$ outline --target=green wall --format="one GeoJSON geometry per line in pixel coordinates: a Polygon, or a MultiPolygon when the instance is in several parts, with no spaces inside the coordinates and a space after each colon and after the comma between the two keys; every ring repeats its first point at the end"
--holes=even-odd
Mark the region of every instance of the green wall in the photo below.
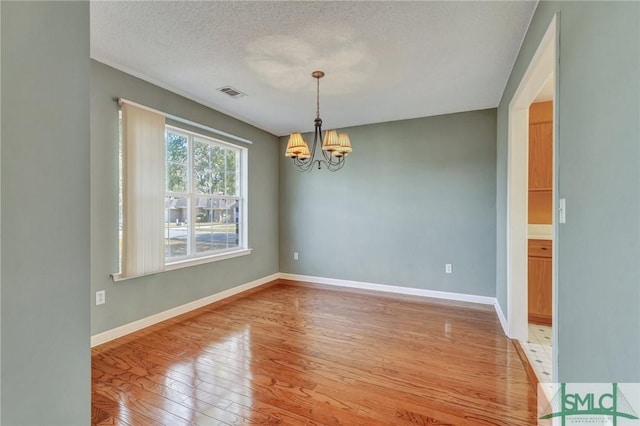
{"type": "MultiPolygon", "coordinates": [[[[309,173],[301,173],[282,154],[280,170],[280,272],[485,296],[495,296],[495,237],[496,109],[485,110],[346,128],[355,148],[345,167],[337,173],[314,169],[309,173]],[[445,274],[445,263],[453,263],[453,274],[445,274]],[[293,251],[299,252],[299,261],[293,261],[293,251]]],[[[285,150],[287,138],[282,137],[280,152],[285,150]]]]}
{"type": "Polygon", "coordinates": [[[91,332],[96,334],[169,309],[278,272],[278,138],[268,133],[96,61],[91,61],[91,292],[106,290],[106,304],[98,306],[91,302],[91,332]],[[248,146],[249,174],[249,247],[254,250],[250,255],[114,283],[109,275],[118,271],[118,107],[114,99],[120,97],[205,125],[251,140],[254,144],[248,146]]]}
{"type": "Polygon", "coordinates": [[[557,328],[558,380],[570,382],[640,382],[640,159],[640,4],[636,2],[552,2],[541,1],[536,11],[498,108],[497,207],[497,297],[503,311],[507,313],[506,254],[507,117],[508,106],[536,49],[554,14],[559,12],[559,50],[557,159],[558,198],[566,198],[568,222],[559,225],[556,246],[558,269],[557,299],[558,313],[553,321],[557,328]]]}
{"type": "Polygon", "coordinates": [[[1,203],[2,207],[1,242],[1,358],[2,416],[0,420],[3,425],[90,425],[89,195],[89,2],[12,2],[2,1],[1,6],[2,119],[1,138],[1,203]]]}
{"type": "Polygon", "coordinates": [[[567,199],[567,223],[558,229],[558,380],[640,382],[640,88],[640,3],[540,2],[498,109],[479,111],[349,128],[355,150],[343,171],[300,173],[282,156],[286,141],[134,77],[89,60],[89,6],[87,2],[1,2],[0,7],[1,58],[2,62],[0,188],[2,206],[0,292],[1,423],[9,425],[84,425],[90,422],[90,336],[279,271],[299,274],[497,297],[506,313],[506,108],[553,14],[560,11],[559,130],[558,138],[559,196],[567,199]],[[255,252],[246,256],[113,284],[108,275],[117,271],[117,96],[125,98],[253,140],[249,150],[249,245],[255,252]],[[107,290],[107,304],[95,307],[92,297],[97,290],[107,290]],[[454,274],[444,274],[444,263],[454,263],[454,274]],[[292,261],[292,251],[300,252],[300,261],[292,261]]]}

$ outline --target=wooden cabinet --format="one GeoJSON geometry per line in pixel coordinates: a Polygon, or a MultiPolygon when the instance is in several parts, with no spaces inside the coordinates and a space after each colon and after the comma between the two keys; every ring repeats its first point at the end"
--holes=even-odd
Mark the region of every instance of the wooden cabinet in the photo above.
{"type": "Polygon", "coordinates": [[[546,123],[530,124],[529,129],[529,190],[552,190],[552,159],[553,143],[552,145],[553,125],[550,121],[546,123]]]}
{"type": "Polygon", "coordinates": [[[553,105],[550,101],[531,104],[529,112],[529,163],[528,171],[529,207],[528,211],[530,224],[552,224],[552,218],[553,159],[553,105]]]}
{"type": "Polygon", "coordinates": [[[530,323],[551,325],[552,321],[552,242],[549,240],[529,240],[528,246],[528,318],[530,323]]]}
{"type": "MultiPolygon", "coordinates": [[[[529,111],[529,165],[528,224],[551,224],[553,219],[552,202],[553,172],[553,105],[551,101],[532,104],[529,111]]],[[[548,240],[538,240],[530,239],[528,243],[528,315],[529,323],[551,325],[552,321],[552,242],[548,240]]]]}

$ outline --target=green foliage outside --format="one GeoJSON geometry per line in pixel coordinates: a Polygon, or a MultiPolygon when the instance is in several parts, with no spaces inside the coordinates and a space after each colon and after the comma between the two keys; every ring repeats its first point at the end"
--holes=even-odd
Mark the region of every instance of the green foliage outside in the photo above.
{"type": "MultiPolygon", "coordinates": [[[[193,147],[193,191],[202,194],[234,196],[238,195],[238,171],[239,153],[233,150],[224,148],[196,138],[193,147]]],[[[174,192],[186,192],[188,187],[187,183],[188,175],[188,140],[185,136],[167,132],[166,137],[166,143],[167,191],[174,192]]]]}
{"type": "Polygon", "coordinates": [[[173,192],[186,192],[187,188],[187,176],[188,150],[187,139],[183,136],[167,132],[165,146],[166,169],[167,177],[166,181],[167,185],[167,190],[173,192]]]}

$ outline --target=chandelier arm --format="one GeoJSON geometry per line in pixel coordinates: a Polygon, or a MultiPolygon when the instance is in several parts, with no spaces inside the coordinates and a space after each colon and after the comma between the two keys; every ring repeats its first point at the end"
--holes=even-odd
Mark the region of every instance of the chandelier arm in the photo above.
{"type": "Polygon", "coordinates": [[[311,157],[305,159],[301,159],[298,157],[294,157],[294,163],[299,170],[304,172],[308,172],[313,168],[313,164],[317,163],[319,161],[314,159],[315,155],[315,150],[317,143],[317,126],[314,135],[314,139],[313,144],[310,150],[311,154],[311,157]]]}
{"type": "MultiPolygon", "coordinates": [[[[332,160],[332,154],[322,149],[321,150],[321,151],[327,165],[331,164],[335,164],[334,163],[332,160]]],[[[322,134],[322,129],[320,125],[319,129],[320,139],[321,140],[323,139],[322,134]]]]}
{"type": "MultiPolygon", "coordinates": [[[[344,157],[339,157],[336,161],[334,156],[331,153],[321,149],[322,154],[324,158],[324,162],[327,166],[330,171],[336,171],[343,167],[344,163],[344,157]]],[[[323,140],[322,134],[322,130],[321,125],[316,128],[320,136],[320,140],[323,140]]],[[[315,155],[315,149],[314,152],[315,155]]]]}
{"type": "Polygon", "coordinates": [[[302,166],[298,167],[300,171],[307,172],[311,170],[312,168],[313,162],[309,162],[307,163],[306,163],[302,166]]]}
{"type": "Polygon", "coordinates": [[[342,157],[334,157],[332,156],[330,160],[330,163],[333,165],[338,165],[344,162],[344,156],[342,157]]]}
{"type": "Polygon", "coordinates": [[[334,171],[340,170],[344,165],[346,161],[344,156],[339,158],[336,164],[334,171]]]}
{"type": "Polygon", "coordinates": [[[337,157],[336,161],[336,157],[331,155],[330,153],[326,153],[323,151],[327,164],[332,166],[334,167],[339,165],[344,162],[344,157],[337,157]]]}
{"type": "Polygon", "coordinates": [[[322,140],[321,127],[321,119],[318,117],[315,122],[314,136],[313,145],[311,153],[311,159],[313,160],[315,156],[317,143],[319,138],[321,142],[322,140]]]}
{"type": "Polygon", "coordinates": [[[306,171],[310,170],[311,166],[313,163],[313,158],[301,159],[298,157],[294,157],[293,159],[294,164],[298,169],[302,171],[306,171]]]}
{"type": "Polygon", "coordinates": [[[341,161],[337,163],[327,163],[327,169],[333,172],[336,171],[340,170],[344,164],[344,161],[341,161]]]}
{"type": "Polygon", "coordinates": [[[331,162],[331,154],[326,151],[322,150],[322,153],[324,158],[327,162],[331,162]]]}
{"type": "Polygon", "coordinates": [[[339,158],[337,161],[331,160],[328,161],[324,159],[309,159],[301,160],[298,158],[294,158],[294,163],[299,170],[303,172],[309,172],[317,165],[318,169],[322,169],[322,165],[324,165],[326,169],[333,172],[339,170],[343,167],[345,162],[343,158],[339,158]]]}
{"type": "Polygon", "coordinates": [[[312,158],[301,160],[303,159],[296,158],[295,164],[298,168],[299,170],[304,171],[310,171],[314,162],[312,158]]]}

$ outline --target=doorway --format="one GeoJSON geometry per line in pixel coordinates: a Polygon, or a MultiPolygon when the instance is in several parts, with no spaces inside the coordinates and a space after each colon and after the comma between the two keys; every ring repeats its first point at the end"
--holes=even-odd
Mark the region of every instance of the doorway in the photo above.
{"type": "MultiPolygon", "coordinates": [[[[556,138],[558,126],[557,101],[557,50],[559,21],[557,14],[552,20],[535,53],[509,105],[508,128],[507,212],[507,281],[508,303],[508,336],[526,345],[529,339],[528,291],[529,253],[529,219],[529,119],[530,107],[543,90],[551,84],[553,128],[552,156],[555,160],[557,149],[556,138]]],[[[551,309],[553,321],[557,324],[557,251],[554,246],[551,257],[552,274],[551,281],[551,309]]],[[[553,168],[551,207],[554,218],[556,210],[555,203],[557,191],[557,165],[553,159],[553,168]]],[[[551,374],[547,381],[552,382],[557,375],[557,350],[551,350],[551,374]]],[[[557,220],[553,220],[551,227],[551,239],[555,247],[557,240],[557,220]]],[[[557,348],[557,327],[552,328],[551,348],[557,348]]]]}
{"type": "Polygon", "coordinates": [[[553,213],[553,113],[554,79],[550,76],[542,89],[535,98],[529,109],[528,166],[528,216],[527,235],[528,257],[527,261],[528,333],[527,341],[520,343],[539,382],[552,382],[552,323],[552,291],[553,213]]]}

